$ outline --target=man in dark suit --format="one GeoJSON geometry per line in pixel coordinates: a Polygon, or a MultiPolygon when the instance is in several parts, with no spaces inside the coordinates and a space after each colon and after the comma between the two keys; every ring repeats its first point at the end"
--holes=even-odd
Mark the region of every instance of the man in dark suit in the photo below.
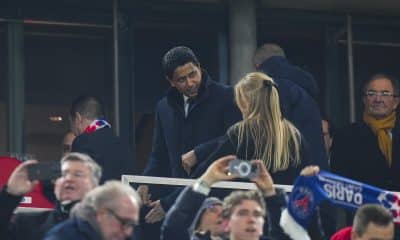
{"type": "Polygon", "coordinates": [[[313,165],[317,165],[322,169],[328,169],[328,160],[325,150],[322,132],[322,123],[319,108],[316,99],[318,92],[317,85],[312,75],[296,66],[290,64],[286,57],[284,50],[279,46],[275,44],[271,44],[267,43],[258,48],[255,53],[253,60],[255,67],[260,71],[265,73],[274,79],[278,86],[280,98],[281,110],[285,118],[292,122],[301,133],[305,140],[309,150],[308,162],[313,165]]]}
{"type": "Polygon", "coordinates": [[[53,210],[37,212],[21,212],[12,217],[14,211],[21,201],[23,195],[32,191],[39,182],[36,180],[30,180],[28,176],[28,166],[38,163],[32,159],[19,165],[13,172],[8,180],[7,184],[0,192],[0,233],[1,239],[26,240],[24,239],[37,240],[41,240],[49,229],[57,224],[66,220],[69,216],[70,209],[79,201],[92,189],[98,185],[101,177],[101,167],[93,160],[85,154],[77,153],[67,153],[60,162],[62,175],[56,182],[54,191],[56,198],[56,206],[53,210]]]}
{"type": "Polygon", "coordinates": [[[331,155],[331,167],[334,172],[341,175],[366,183],[386,189],[400,191],[400,129],[398,124],[396,111],[399,101],[399,82],[393,77],[381,74],[374,76],[365,83],[363,90],[363,98],[364,108],[363,119],[354,123],[347,127],[337,132],[334,136],[331,155]]]}
{"type": "Polygon", "coordinates": [[[43,240],[126,240],[134,238],[134,227],[138,224],[139,216],[139,211],[141,202],[139,197],[135,190],[130,186],[115,180],[111,180],[106,182],[87,194],[82,200],[71,212],[71,217],[67,220],[51,229],[43,240]]]}
{"type": "MultiPolygon", "coordinates": [[[[164,55],[162,63],[165,76],[171,86],[165,97],[158,102],[155,113],[156,117],[156,122],[153,139],[153,148],[147,165],[144,171],[143,175],[170,177],[187,178],[196,168],[216,147],[220,136],[224,135],[229,127],[241,119],[241,114],[234,102],[234,97],[232,88],[213,81],[206,71],[202,69],[196,56],[189,47],[180,46],[171,49],[164,55]]],[[[146,217],[147,222],[152,223],[160,221],[164,217],[165,211],[173,204],[175,197],[167,198],[162,193],[153,191],[151,195],[156,197],[149,207],[153,208],[146,217]]],[[[138,191],[145,203],[148,189],[142,185],[138,191]]]]}
{"type": "Polygon", "coordinates": [[[133,156],[128,144],[123,142],[117,137],[113,133],[111,126],[108,122],[104,120],[104,116],[103,109],[100,103],[96,98],[88,96],[83,96],[76,99],[73,103],[70,110],[70,117],[71,129],[76,136],[77,136],[73,142],[71,151],[85,153],[92,157],[103,169],[103,175],[102,182],[112,179],[120,180],[123,174],[134,174],[134,167],[133,156]]]}

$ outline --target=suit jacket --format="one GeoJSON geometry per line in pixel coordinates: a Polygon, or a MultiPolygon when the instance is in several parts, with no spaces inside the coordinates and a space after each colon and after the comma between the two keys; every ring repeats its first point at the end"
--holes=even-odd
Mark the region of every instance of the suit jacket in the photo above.
{"type": "Polygon", "coordinates": [[[184,178],[188,177],[182,166],[181,155],[193,149],[194,149],[199,162],[205,159],[217,145],[216,139],[224,134],[229,127],[241,119],[241,114],[234,101],[233,90],[229,87],[212,81],[205,72],[203,72],[201,86],[199,90],[199,94],[194,103],[189,109],[187,117],[185,117],[182,94],[178,92],[175,88],[171,88],[163,99],[157,104],[156,111],[155,129],[153,139],[153,147],[149,161],[144,171],[144,175],[172,177],[179,177],[184,178]]]}
{"type": "Polygon", "coordinates": [[[113,133],[111,128],[103,128],[91,133],[84,133],[76,137],[72,145],[72,152],[78,152],[87,154],[93,158],[102,168],[103,171],[102,182],[107,180],[114,179],[120,180],[122,174],[134,174],[135,172],[134,161],[132,153],[128,144],[124,143],[117,137],[113,133]]]}
{"type": "Polygon", "coordinates": [[[396,125],[392,132],[392,163],[390,167],[379,148],[378,141],[371,129],[365,122],[361,121],[352,124],[334,135],[331,156],[331,167],[333,172],[371,185],[390,190],[400,191],[400,176],[399,172],[400,168],[400,136],[399,125],[396,121],[396,125]]]}

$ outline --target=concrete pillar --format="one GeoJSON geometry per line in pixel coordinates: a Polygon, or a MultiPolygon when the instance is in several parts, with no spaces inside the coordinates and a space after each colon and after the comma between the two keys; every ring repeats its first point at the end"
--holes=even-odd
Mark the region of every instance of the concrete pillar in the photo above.
{"type": "Polygon", "coordinates": [[[252,63],[252,58],[255,51],[257,43],[256,32],[256,5],[254,0],[229,0],[229,31],[230,53],[230,82],[232,85],[238,81],[247,73],[255,69],[252,63]]]}
{"type": "Polygon", "coordinates": [[[133,99],[134,99],[133,92],[133,46],[133,30],[128,16],[118,11],[116,16],[117,20],[114,20],[118,23],[114,27],[115,34],[114,37],[114,107],[115,111],[114,122],[114,128],[115,132],[123,141],[127,142],[131,145],[134,144],[134,131],[133,114],[134,110],[133,99]]]}
{"type": "Polygon", "coordinates": [[[8,150],[10,153],[21,154],[24,152],[24,144],[23,140],[24,134],[24,118],[25,96],[25,79],[24,75],[25,71],[24,62],[24,28],[22,20],[21,22],[9,22],[7,26],[7,42],[8,54],[7,58],[8,64],[8,71],[7,75],[8,81],[8,150]]]}
{"type": "Polygon", "coordinates": [[[136,160],[134,156],[136,155],[135,143],[134,110],[134,97],[133,50],[134,46],[133,35],[133,29],[132,22],[127,14],[120,11],[118,4],[118,0],[114,0],[113,9],[113,17],[114,55],[114,130],[117,136],[119,136],[121,141],[127,143],[131,147],[133,154],[132,165],[134,170],[136,167],[136,160]]]}

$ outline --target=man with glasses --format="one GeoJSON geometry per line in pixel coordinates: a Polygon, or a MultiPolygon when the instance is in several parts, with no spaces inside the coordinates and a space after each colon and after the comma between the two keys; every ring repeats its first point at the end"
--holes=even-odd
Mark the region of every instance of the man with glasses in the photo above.
{"type": "Polygon", "coordinates": [[[139,213],[141,202],[139,197],[135,190],[129,186],[117,181],[108,181],[103,185],[94,189],[88,193],[80,203],[72,210],[70,219],[52,229],[45,238],[45,240],[64,240],[77,239],[95,240],[99,239],[110,240],[122,240],[127,239],[133,235],[133,231],[139,220],[139,213]]]}
{"type": "Polygon", "coordinates": [[[37,163],[37,160],[30,160],[21,164],[14,170],[9,179],[7,184],[0,193],[0,233],[1,239],[12,239],[16,240],[23,239],[38,240],[43,238],[47,231],[57,224],[69,218],[69,213],[71,208],[86,195],[86,193],[97,186],[101,177],[101,167],[87,155],[78,153],[68,153],[61,160],[61,170],[62,176],[56,180],[54,192],[57,200],[55,209],[47,211],[35,212],[21,212],[12,217],[14,211],[21,201],[23,195],[32,191],[39,182],[36,180],[30,180],[28,176],[28,170],[29,166],[37,163]]]}
{"type": "Polygon", "coordinates": [[[399,101],[399,85],[398,80],[393,77],[386,75],[380,74],[374,76],[366,82],[363,88],[363,96],[364,110],[362,120],[352,124],[348,127],[341,130],[334,136],[332,148],[331,163],[332,170],[337,173],[344,176],[389,190],[400,190],[400,130],[398,124],[396,111],[399,101]]]}

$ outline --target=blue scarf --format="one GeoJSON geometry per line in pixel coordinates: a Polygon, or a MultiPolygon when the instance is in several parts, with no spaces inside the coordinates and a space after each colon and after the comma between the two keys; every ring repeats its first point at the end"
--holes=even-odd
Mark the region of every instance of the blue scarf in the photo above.
{"type": "Polygon", "coordinates": [[[318,174],[310,177],[300,176],[297,178],[294,186],[289,198],[288,209],[289,213],[297,223],[306,228],[310,222],[311,218],[316,207],[323,201],[327,201],[332,204],[350,209],[356,209],[364,204],[381,204],[392,212],[395,223],[400,223],[400,200],[398,196],[392,192],[381,189],[330,173],[322,171],[318,174]]]}

